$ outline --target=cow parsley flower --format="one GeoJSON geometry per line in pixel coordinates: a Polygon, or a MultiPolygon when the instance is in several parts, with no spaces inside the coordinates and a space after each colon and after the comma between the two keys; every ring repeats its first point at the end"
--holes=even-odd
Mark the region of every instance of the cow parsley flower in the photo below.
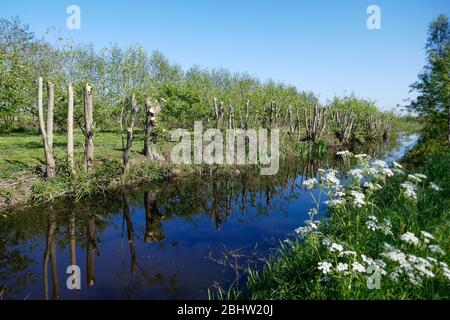
{"type": "Polygon", "coordinates": [[[342,272],[347,271],[349,267],[347,263],[338,263],[337,267],[336,268],[338,272],[342,272]]]}
{"type": "Polygon", "coordinates": [[[355,206],[360,208],[366,204],[364,198],[365,200],[365,195],[362,193],[354,190],[349,193],[352,195],[353,199],[353,203],[355,206]]]}
{"type": "Polygon", "coordinates": [[[304,181],[303,182],[303,186],[305,186],[309,189],[313,189],[314,187],[318,182],[316,178],[310,178],[312,179],[308,179],[304,181]]]}
{"type": "Polygon", "coordinates": [[[356,256],[357,254],[356,252],[349,250],[345,251],[340,252],[338,256],[340,257],[349,256],[356,256]]]}
{"type": "Polygon", "coordinates": [[[344,201],[340,199],[331,199],[333,200],[328,200],[324,202],[324,203],[330,207],[333,207],[341,205],[345,202],[344,201]]]}
{"type": "Polygon", "coordinates": [[[357,272],[364,273],[366,272],[366,268],[361,264],[358,262],[353,262],[352,265],[352,270],[357,272]]]}
{"type": "Polygon", "coordinates": [[[434,240],[434,236],[430,233],[425,231],[422,231],[420,232],[423,237],[426,238],[433,240],[434,240]]]}
{"type": "Polygon", "coordinates": [[[381,171],[381,174],[384,176],[388,177],[392,177],[394,174],[391,169],[387,168],[383,168],[381,171]]]}
{"type": "Polygon", "coordinates": [[[412,180],[412,181],[420,183],[421,182],[422,182],[421,178],[417,177],[416,175],[408,174],[408,179],[412,180]]]}
{"type": "Polygon", "coordinates": [[[348,172],[348,176],[349,175],[355,179],[360,180],[363,178],[362,171],[361,169],[357,168],[351,170],[348,172]]]}
{"type": "Polygon", "coordinates": [[[402,165],[397,162],[393,161],[393,164],[395,168],[399,169],[403,169],[402,165]]]}
{"type": "Polygon", "coordinates": [[[322,273],[326,275],[327,274],[331,272],[331,270],[332,264],[328,262],[319,262],[318,265],[318,269],[322,271],[322,273]]]}
{"type": "Polygon", "coordinates": [[[372,220],[368,220],[366,223],[367,228],[372,231],[374,231],[378,230],[379,227],[376,222],[372,220]]]}
{"type": "Polygon", "coordinates": [[[376,183],[369,182],[365,182],[364,185],[364,187],[368,188],[370,190],[378,190],[382,189],[382,186],[380,184],[376,183]]]}
{"type": "Polygon", "coordinates": [[[351,157],[353,155],[350,151],[346,150],[342,151],[340,151],[335,154],[338,155],[342,157],[343,158],[351,157]]]}
{"type": "Polygon", "coordinates": [[[381,160],[374,160],[372,163],[373,166],[380,168],[387,168],[388,166],[388,165],[385,161],[381,160]]]}
{"type": "Polygon", "coordinates": [[[328,172],[327,172],[325,176],[322,178],[325,183],[337,186],[341,185],[340,184],[340,180],[335,176],[336,172],[332,171],[328,172]]]}
{"type": "Polygon", "coordinates": [[[423,174],[417,173],[415,174],[414,175],[414,176],[420,179],[427,179],[427,176],[423,174]]]}
{"type": "Polygon", "coordinates": [[[408,182],[404,182],[406,183],[402,183],[401,186],[404,190],[403,189],[403,194],[408,198],[415,200],[417,199],[416,188],[417,190],[416,186],[408,182]]]}
{"type": "Polygon", "coordinates": [[[375,261],[371,258],[363,254],[361,254],[361,259],[362,257],[363,262],[369,265],[375,265],[375,261]]]}
{"type": "Polygon", "coordinates": [[[420,240],[414,234],[410,232],[406,232],[400,236],[400,239],[405,242],[411,244],[416,245],[420,244],[420,240]]]}
{"type": "Polygon", "coordinates": [[[444,255],[445,253],[443,249],[436,245],[429,245],[428,248],[434,253],[441,254],[439,255],[444,255]]]}
{"type": "Polygon", "coordinates": [[[429,186],[430,188],[435,191],[440,191],[443,189],[440,187],[436,184],[432,182],[429,184],[429,186]]]}
{"type": "Polygon", "coordinates": [[[329,246],[329,251],[332,252],[342,252],[344,249],[342,245],[336,243],[332,243],[330,247],[329,246]]]}

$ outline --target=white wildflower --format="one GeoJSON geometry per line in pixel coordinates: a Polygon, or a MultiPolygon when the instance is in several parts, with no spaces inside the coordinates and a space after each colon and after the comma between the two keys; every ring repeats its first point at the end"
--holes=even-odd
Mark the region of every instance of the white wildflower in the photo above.
{"type": "Polygon", "coordinates": [[[350,256],[356,256],[357,254],[356,252],[349,250],[345,251],[340,252],[339,257],[350,256]]]}
{"type": "Polygon", "coordinates": [[[417,173],[415,174],[414,175],[414,176],[420,179],[427,179],[427,176],[423,174],[417,173]]]}
{"type": "Polygon", "coordinates": [[[413,180],[411,181],[419,182],[419,183],[423,181],[418,177],[416,175],[408,174],[408,179],[413,180]]]}
{"type": "Polygon", "coordinates": [[[350,192],[353,198],[353,204],[357,207],[361,207],[365,205],[366,204],[364,198],[365,200],[365,195],[362,193],[354,190],[350,192]]]}
{"type": "Polygon", "coordinates": [[[400,238],[403,241],[410,244],[416,245],[420,244],[420,240],[414,234],[410,232],[406,232],[406,233],[401,235],[400,238]]]}
{"type": "Polygon", "coordinates": [[[443,249],[436,245],[429,245],[428,248],[434,253],[441,254],[439,255],[444,255],[445,253],[443,249]]]}
{"type": "Polygon", "coordinates": [[[350,151],[346,150],[342,151],[340,151],[335,154],[338,155],[344,158],[351,157],[353,155],[350,151]]]}
{"type": "Polygon", "coordinates": [[[344,202],[343,200],[339,199],[334,199],[332,200],[328,200],[324,202],[324,203],[330,207],[338,206],[343,204],[344,202]]]}
{"type": "Polygon", "coordinates": [[[340,180],[334,175],[337,174],[333,171],[330,171],[322,178],[326,183],[331,184],[336,186],[340,185],[340,180]]]}
{"type": "Polygon", "coordinates": [[[361,254],[361,259],[362,257],[363,262],[369,265],[375,265],[375,261],[371,258],[363,254],[361,254]]]}
{"type": "Polygon", "coordinates": [[[328,262],[319,262],[318,265],[318,269],[322,271],[323,274],[327,274],[331,272],[331,270],[332,264],[328,262]]]}
{"type": "Polygon", "coordinates": [[[394,174],[391,169],[387,168],[383,168],[381,171],[381,174],[388,177],[392,177],[394,174]]]}
{"type": "Polygon", "coordinates": [[[313,189],[314,187],[317,183],[318,182],[316,178],[313,178],[303,181],[303,186],[305,186],[310,189],[313,189]]]}
{"type": "Polygon", "coordinates": [[[404,182],[406,183],[402,183],[401,186],[404,190],[403,191],[404,195],[408,198],[415,200],[417,199],[416,188],[416,186],[408,182],[404,182]]]}
{"type": "Polygon", "coordinates": [[[422,231],[420,232],[423,237],[434,240],[434,236],[430,233],[425,231],[422,231]]]}
{"type": "Polygon", "coordinates": [[[374,260],[375,265],[379,266],[381,268],[385,268],[387,265],[384,261],[380,259],[375,259],[377,260],[374,260]]]}
{"type": "Polygon", "coordinates": [[[367,228],[372,231],[375,231],[379,229],[379,227],[376,222],[372,220],[368,220],[366,223],[367,228]]]}
{"type": "Polygon", "coordinates": [[[337,267],[336,268],[338,272],[340,272],[347,271],[349,267],[347,263],[338,263],[337,267]]]}
{"type": "Polygon", "coordinates": [[[429,186],[430,188],[435,191],[441,191],[442,189],[441,187],[436,184],[432,182],[429,184],[429,186]]]}
{"type": "Polygon", "coordinates": [[[342,245],[336,243],[332,243],[330,247],[329,246],[329,251],[332,252],[342,252],[344,249],[342,245]]]}
{"type": "Polygon", "coordinates": [[[393,161],[393,164],[395,168],[399,169],[403,169],[402,165],[397,162],[393,161]]]}
{"type": "Polygon", "coordinates": [[[438,264],[438,262],[435,258],[427,256],[426,259],[429,261],[433,264],[438,264]]]}
{"type": "Polygon", "coordinates": [[[382,186],[376,183],[366,182],[364,183],[364,187],[368,188],[370,190],[378,190],[382,189],[382,186]]]}
{"type": "Polygon", "coordinates": [[[361,180],[363,178],[362,171],[361,169],[357,168],[351,170],[348,172],[348,176],[349,175],[354,178],[358,180],[361,180]]]}
{"type": "Polygon", "coordinates": [[[358,262],[353,262],[352,265],[352,270],[357,272],[364,273],[366,272],[366,268],[361,264],[358,262]]]}
{"type": "Polygon", "coordinates": [[[385,161],[381,160],[374,160],[372,163],[373,166],[381,168],[387,168],[388,166],[388,165],[385,161]]]}

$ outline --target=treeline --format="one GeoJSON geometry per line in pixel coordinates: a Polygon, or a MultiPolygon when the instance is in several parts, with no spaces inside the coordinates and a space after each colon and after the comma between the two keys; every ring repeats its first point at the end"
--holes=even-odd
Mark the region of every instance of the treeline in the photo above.
{"type": "Polygon", "coordinates": [[[316,95],[310,92],[299,91],[297,88],[270,80],[265,82],[245,73],[232,73],[226,69],[206,70],[196,65],[184,71],[178,64],[171,63],[158,50],[149,54],[139,45],[133,45],[125,49],[115,45],[96,51],[93,45],[79,45],[60,37],[55,45],[34,36],[27,25],[23,25],[18,18],[0,19],[0,125],[3,131],[38,129],[37,80],[39,76],[54,85],[54,116],[55,130],[66,131],[68,87],[72,83],[74,90],[74,119],[80,125],[83,121],[83,90],[87,82],[93,87],[95,130],[119,130],[123,106],[132,95],[136,95],[137,105],[136,127],[145,128],[146,99],[165,100],[160,123],[164,128],[183,127],[192,127],[195,120],[201,120],[214,126],[217,122],[217,113],[214,107],[216,102],[223,109],[222,120],[227,127],[232,120],[235,127],[252,126],[282,126],[301,139],[321,139],[321,131],[336,128],[336,136],[340,142],[345,142],[351,133],[360,130],[372,135],[376,132],[380,137],[386,133],[385,120],[393,115],[377,112],[374,102],[352,96],[334,99],[326,106],[321,106],[316,95]]]}

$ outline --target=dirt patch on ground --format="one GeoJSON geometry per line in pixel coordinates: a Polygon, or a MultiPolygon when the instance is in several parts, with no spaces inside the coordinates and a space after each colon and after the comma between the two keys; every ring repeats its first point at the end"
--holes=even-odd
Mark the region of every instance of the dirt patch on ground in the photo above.
{"type": "Polygon", "coordinates": [[[32,187],[34,183],[38,180],[38,177],[28,172],[24,171],[22,172],[18,172],[13,174],[9,177],[5,179],[0,180],[0,211],[8,209],[27,202],[31,194],[32,187]]]}

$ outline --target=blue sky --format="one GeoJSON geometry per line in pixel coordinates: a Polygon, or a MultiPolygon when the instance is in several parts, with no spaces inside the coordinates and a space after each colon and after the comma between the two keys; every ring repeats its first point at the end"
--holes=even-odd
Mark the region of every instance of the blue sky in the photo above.
{"type": "Polygon", "coordinates": [[[21,0],[5,1],[0,1],[0,17],[9,17],[17,15],[40,37],[47,27],[55,27],[61,29],[64,35],[72,37],[79,42],[91,42],[100,48],[115,42],[124,47],[134,43],[142,44],[149,52],[157,48],[172,61],[179,63],[185,69],[195,64],[208,68],[225,67],[232,71],[245,71],[264,80],[270,78],[297,86],[300,90],[310,90],[319,95],[322,101],[345,92],[354,92],[360,96],[376,100],[379,107],[388,111],[409,96],[409,86],[416,78],[425,61],[424,47],[428,25],[440,12],[450,15],[450,0],[355,0],[325,1],[213,0],[171,0],[167,1],[137,0],[59,0],[27,1],[21,0]],[[78,5],[81,10],[81,30],[66,30],[66,8],[72,4],[78,5]],[[366,10],[371,3],[381,7],[381,30],[368,30],[366,26],[367,15],[366,10]]]}

